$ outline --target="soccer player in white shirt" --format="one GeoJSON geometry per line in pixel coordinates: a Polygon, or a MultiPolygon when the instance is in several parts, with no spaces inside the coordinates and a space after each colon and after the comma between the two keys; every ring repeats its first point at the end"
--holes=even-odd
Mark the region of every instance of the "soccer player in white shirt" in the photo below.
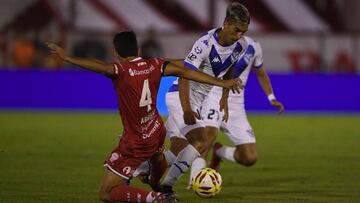
{"type": "MultiPolygon", "coordinates": [[[[171,167],[160,187],[163,192],[169,191],[182,174],[186,172],[195,159],[199,157],[208,149],[205,131],[205,125],[200,113],[203,107],[205,99],[211,90],[212,86],[180,79],[178,84],[175,82],[166,96],[166,100],[169,112],[167,124],[168,135],[172,142],[170,151],[165,152],[166,159],[171,167]]],[[[233,2],[228,6],[224,23],[222,28],[217,28],[209,31],[195,42],[192,49],[184,61],[185,65],[190,68],[200,70],[212,76],[228,78],[233,78],[235,65],[239,59],[246,51],[247,42],[243,35],[248,29],[250,18],[248,10],[240,3],[233,2]]],[[[224,90],[221,97],[221,108],[224,109],[224,118],[228,118],[227,105],[227,98],[230,90],[224,90]]]]}
{"type": "MultiPolygon", "coordinates": [[[[207,157],[207,153],[215,140],[219,129],[220,129],[225,133],[235,146],[233,147],[224,146],[219,143],[214,143],[212,159],[208,166],[219,171],[219,167],[221,159],[229,160],[245,166],[252,166],[257,160],[256,141],[254,133],[247,119],[247,118],[244,106],[244,90],[239,94],[234,94],[230,93],[228,100],[228,115],[224,115],[220,110],[219,101],[221,98],[221,89],[214,87],[211,91],[203,104],[202,115],[206,126],[207,142],[207,149],[203,154],[203,156],[198,158],[193,162],[191,175],[195,174],[200,169],[205,167],[206,163],[203,157],[207,157]],[[225,116],[222,121],[222,116],[225,116]]],[[[270,80],[263,66],[262,50],[260,44],[247,36],[243,36],[247,43],[244,54],[240,56],[239,60],[234,67],[234,73],[235,77],[239,77],[245,86],[248,78],[249,72],[253,69],[264,92],[266,94],[271,105],[278,109],[279,114],[283,113],[284,108],[281,102],[275,99],[270,80]]]]}
{"type": "MultiPolygon", "coordinates": [[[[201,116],[206,127],[206,145],[201,157],[196,158],[192,164],[190,179],[198,171],[206,166],[205,158],[213,143],[220,128],[225,133],[236,147],[231,147],[223,146],[219,143],[215,143],[214,147],[212,160],[209,166],[217,170],[219,169],[219,165],[222,158],[233,161],[245,166],[251,166],[257,161],[256,141],[253,131],[247,119],[244,107],[244,91],[239,94],[230,93],[228,100],[228,106],[226,106],[226,101],[221,101],[227,97],[222,97],[222,88],[213,87],[202,103],[201,116]],[[225,109],[224,113],[219,109],[225,109]],[[227,110],[230,113],[226,114],[227,110]]],[[[240,41],[242,46],[242,50],[237,61],[234,65],[234,77],[240,78],[245,87],[250,71],[253,69],[264,92],[268,97],[270,104],[279,109],[279,113],[283,113],[283,106],[281,102],[277,101],[273,93],[271,83],[265,70],[262,66],[263,62],[262,50],[260,44],[247,36],[242,36],[240,41]]],[[[177,127],[176,122],[181,122],[181,118],[177,115],[181,113],[180,104],[177,97],[179,93],[176,90],[176,84],[171,87],[167,97],[167,105],[169,109],[170,115],[167,125],[168,134],[171,138],[172,142],[171,150],[175,155],[187,142],[182,138],[181,133],[177,127]]],[[[184,111],[192,106],[186,98],[182,103],[184,111]]],[[[180,91],[180,98],[185,96],[180,91]]]]}

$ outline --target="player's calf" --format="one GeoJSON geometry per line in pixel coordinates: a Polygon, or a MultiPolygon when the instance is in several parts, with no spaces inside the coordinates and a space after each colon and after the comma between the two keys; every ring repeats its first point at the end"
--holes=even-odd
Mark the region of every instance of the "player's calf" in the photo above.
{"type": "Polygon", "coordinates": [[[219,171],[221,160],[222,162],[222,157],[217,154],[217,151],[224,146],[220,143],[216,142],[213,147],[213,150],[210,165],[209,163],[209,167],[217,171],[219,171]]]}
{"type": "Polygon", "coordinates": [[[158,185],[160,184],[160,180],[163,175],[167,169],[168,168],[168,164],[164,154],[163,153],[159,153],[155,155],[150,159],[151,166],[150,171],[150,176],[149,181],[150,185],[158,185]]]}

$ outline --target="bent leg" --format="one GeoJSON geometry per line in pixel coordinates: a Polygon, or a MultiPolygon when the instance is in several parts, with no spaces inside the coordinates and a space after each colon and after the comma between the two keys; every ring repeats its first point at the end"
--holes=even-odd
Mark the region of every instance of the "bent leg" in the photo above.
{"type": "Polygon", "coordinates": [[[205,128],[206,140],[206,146],[204,152],[202,153],[202,157],[206,160],[208,156],[208,154],[216,139],[218,132],[218,128],[210,126],[208,126],[205,128]]]}
{"type": "Polygon", "coordinates": [[[197,172],[206,167],[207,157],[208,153],[212,146],[214,141],[216,140],[216,136],[218,132],[218,129],[214,127],[206,127],[205,130],[206,138],[207,138],[205,142],[205,147],[200,157],[197,157],[193,162],[191,166],[189,180],[189,186],[191,185],[192,177],[194,177],[197,172]]]}
{"type": "Polygon", "coordinates": [[[250,143],[248,144],[244,144],[236,146],[236,149],[234,155],[235,160],[240,164],[246,166],[251,166],[255,164],[257,160],[258,157],[255,143],[250,143]]]}
{"type": "Polygon", "coordinates": [[[224,159],[234,162],[236,162],[242,165],[247,166],[251,166],[255,164],[257,160],[257,156],[256,145],[255,143],[249,143],[247,144],[237,145],[236,147],[232,147],[224,146],[221,147],[216,150],[216,155],[224,159]]]}
{"type": "Polygon", "coordinates": [[[216,153],[219,157],[238,163],[244,166],[251,166],[255,164],[257,160],[256,141],[255,135],[250,124],[247,119],[245,112],[242,106],[237,107],[233,107],[232,111],[236,111],[240,113],[231,117],[230,117],[227,123],[223,123],[222,128],[224,129],[224,133],[228,136],[230,140],[234,143],[235,147],[221,146],[221,144],[217,143],[213,146],[217,148],[216,153]]]}
{"type": "Polygon", "coordinates": [[[107,202],[115,202],[119,201],[124,202],[144,202],[142,203],[152,202],[161,194],[159,193],[145,190],[126,185],[126,179],[123,177],[117,175],[106,168],[104,177],[103,177],[99,191],[99,196],[100,200],[107,202]]]}
{"type": "Polygon", "coordinates": [[[110,198],[111,200],[110,196],[111,190],[117,186],[125,186],[126,184],[126,179],[120,176],[115,175],[115,174],[108,169],[105,169],[105,173],[101,182],[101,183],[99,191],[99,196],[100,200],[105,201],[111,201],[110,198]]]}
{"type": "Polygon", "coordinates": [[[196,158],[200,156],[199,152],[203,152],[204,151],[205,143],[204,132],[204,128],[200,127],[202,128],[196,128],[191,130],[186,134],[186,138],[187,138],[189,143],[178,155],[174,163],[169,170],[169,171],[163,182],[164,185],[173,186],[176,181],[187,171],[192,163],[196,158]]]}

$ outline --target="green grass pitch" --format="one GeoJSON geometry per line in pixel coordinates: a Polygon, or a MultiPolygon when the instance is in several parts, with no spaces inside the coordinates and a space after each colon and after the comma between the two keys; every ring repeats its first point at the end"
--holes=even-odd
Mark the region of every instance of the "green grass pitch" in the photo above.
{"type": "MultiPolygon", "coordinates": [[[[184,189],[188,180],[187,173],[175,187],[181,201],[185,203],[190,202],[202,203],[229,202],[259,203],[268,202],[327,202],[360,202],[360,115],[286,115],[282,116],[270,115],[250,115],[249,119],[256,133],[259,159],[255,166],[248,168],[228,162],[223,162],[221,173],[223,180],[223,191],[217,196],[210,199],[203,199],[184,189]]],[[[98,186],[103,174],[102,162],[117,144],[117,136],[121,131],[120,121],[116,113],[41,113],[7,112],[1,111],[0,116],[0,202],[8,203],[15,202],[23,203],[98,202],[97,194],[98,186]]],[[[136,180],[132,182],[140,187],[149,188],[136,180]]],[[[222,135],[218,138],[224,142],[228,142],[222,135]]]]}

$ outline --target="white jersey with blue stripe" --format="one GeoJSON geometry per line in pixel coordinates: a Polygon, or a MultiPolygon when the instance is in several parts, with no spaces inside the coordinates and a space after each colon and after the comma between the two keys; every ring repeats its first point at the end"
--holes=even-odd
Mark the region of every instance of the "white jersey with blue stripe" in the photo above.
{"type": "MultiPolygon", "coordinates": [[[[244,87],[246,85],[248,78],[248,76],[252,68],[256,68],[257,69],[262,68],[263,62],[263,58],[262,49],[259,43],[247,36],[243,36],[242,38],[246,41],[246,46],[244,46],[244,52],[240,54],[240,56],[238,60],[234,66],[234,73],[236,78],[240,78],[244,87]]],[[[235,103],[244,103],[244,95],[245,87],[244,89],[240,94],[230,92],[229,99],[229,103],[231,103],[233,97],[235,103]],[[241,97],[241,99],[238,98],[241,97]]],[[[222,88],[216,86],[212,89],[212,93],[214,93],[220,97],[221,97],[222,92],[222,88]]]]}
{"type": "MultiPolygon", "coordinates": [[[[229,68],[238,61],[241,55],[245,52],[247,45],[246,38],[243,37],[233,44],[229,46],[223,46],[219,44],[219,42],[216,31],[222,28],[215,28],[217,29],[210,30],[195,42],[190,52],[185,59],[184,64],[188,67],[194,70],[198,70],[215,77],[223,77],[229,68]]],[[[211,89],[212,85],[190,81],[190,90],[203,95],[207,95],[211,89]]],[[[170,89],[170,91],[177,91],[177,81],[175,81],[173,86],[170,89]]]]}

